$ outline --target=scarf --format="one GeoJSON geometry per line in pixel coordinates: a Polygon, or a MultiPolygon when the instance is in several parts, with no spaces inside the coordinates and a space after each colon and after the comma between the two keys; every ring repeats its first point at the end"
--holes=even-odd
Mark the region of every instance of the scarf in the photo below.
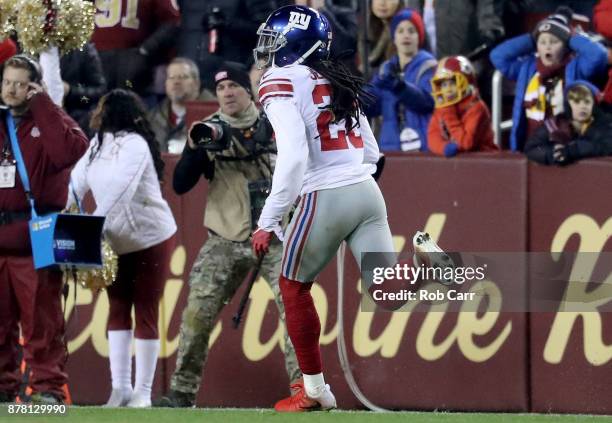
{"type": "Polygon", "coordinates": [[[541,83],[545,84],[548,80],[556,78],[563,78],[564,76],[565,69],[571,58],[569,55],[566,55],[564,59],[558,64],[548,66],[544,65],[539,57],[537,58],[536,63],[536,70],[539,75],[541,83]]]}
{"type": "Polygon", "coordinates": [[[523,104],[528,125],[527,136],[531,135],[542,123],[545,119],[552,118],[561,114],[564,112],[564,75],[566,66],[570,59],[568,55],[561,63],[550,66],[545,66],[541,61],[539,57],[536,62],[536,72],[529,82],[526,90],[523,104]]]}
{"type": "Polygon", "coordinates": [[[248,107],[242,112],[237,115],[233,116],[228,115],[224,113],[220,108],[217,113],[223,121],[227,122],[231,127],[241,129],[245,129],[249,128],[253,126],[257,120],[259,116],[259,111],[255,105],[255,104],[252,100],[248,107]]]}

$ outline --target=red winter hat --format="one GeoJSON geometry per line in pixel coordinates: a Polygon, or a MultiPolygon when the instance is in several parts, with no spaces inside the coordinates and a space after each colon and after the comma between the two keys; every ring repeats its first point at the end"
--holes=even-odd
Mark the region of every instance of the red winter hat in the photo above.
{"type": "Polygon", "coordinates": [[[0,43],[0,64],[4,63],[4,62],[17,53],[17,48],[15,43],[12,39],[8,38],[1,42],[0,43]]]}
{"type": "Polygon", "coordinates": [[[394,39],[395,33],[397,27],[401,22],[405,20],[409,20],[415,27],[418,33],[419,37],[419,46],[421,47],[425,40],[425,30],[423,21],[421,15],[415,10],[411,8],[404,8],[396,13],[391,20],[390,25],[391,38],[394,39]]]}

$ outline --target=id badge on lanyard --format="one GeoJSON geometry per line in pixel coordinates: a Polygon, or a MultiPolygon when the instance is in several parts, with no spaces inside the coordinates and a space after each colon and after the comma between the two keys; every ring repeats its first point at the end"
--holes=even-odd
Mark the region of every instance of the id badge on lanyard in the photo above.
{"type": "Polygon", "coordinates": [[[15,188],[16,166],[15,161],[11,161],[5,158],[0,161],[0,189],[9,188],[15,188]]]}

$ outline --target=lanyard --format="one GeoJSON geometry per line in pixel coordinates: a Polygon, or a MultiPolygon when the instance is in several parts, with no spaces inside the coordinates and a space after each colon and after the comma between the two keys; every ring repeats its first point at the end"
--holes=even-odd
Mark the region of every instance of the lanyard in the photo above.
{"type": "Polygon", "coordinates": [[[10,110],[6,110],[5,114],[7,126],[11,143],[12,151],[16,161],[18,171],[28,200],[30,204],[32,219],[37,217],[34,204],[34,198],[31,192],[28,175],[18,142],[14,120],[10,110]]]}

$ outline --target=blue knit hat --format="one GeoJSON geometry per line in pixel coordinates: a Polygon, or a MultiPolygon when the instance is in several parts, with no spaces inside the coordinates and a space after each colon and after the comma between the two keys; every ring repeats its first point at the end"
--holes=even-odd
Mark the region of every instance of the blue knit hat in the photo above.
{"type": "Polygon", "coordinates": [[[419,47],[422,46],[425,40],[425,30],[423,21],[421,15],[415,10],[411,8],[404,8],[396,13],[391,20],[390,27],[391,39],[394,39],[395,33],[397,27],[402,21],[409,20],[415,27],[418,33],[419,39],[419,47]]]}
{"type": "Polygon", "coordinates": [[[567,98],[568,92],[573,88],[577,86],[583,86],[589,89],[593,96],[595,103],[599,103],[601,99],[601,93],[599,89],[594,85],[588,81],[584,80],[576,80],[566,86],[564,92],[565,99],[567,98]]]}

